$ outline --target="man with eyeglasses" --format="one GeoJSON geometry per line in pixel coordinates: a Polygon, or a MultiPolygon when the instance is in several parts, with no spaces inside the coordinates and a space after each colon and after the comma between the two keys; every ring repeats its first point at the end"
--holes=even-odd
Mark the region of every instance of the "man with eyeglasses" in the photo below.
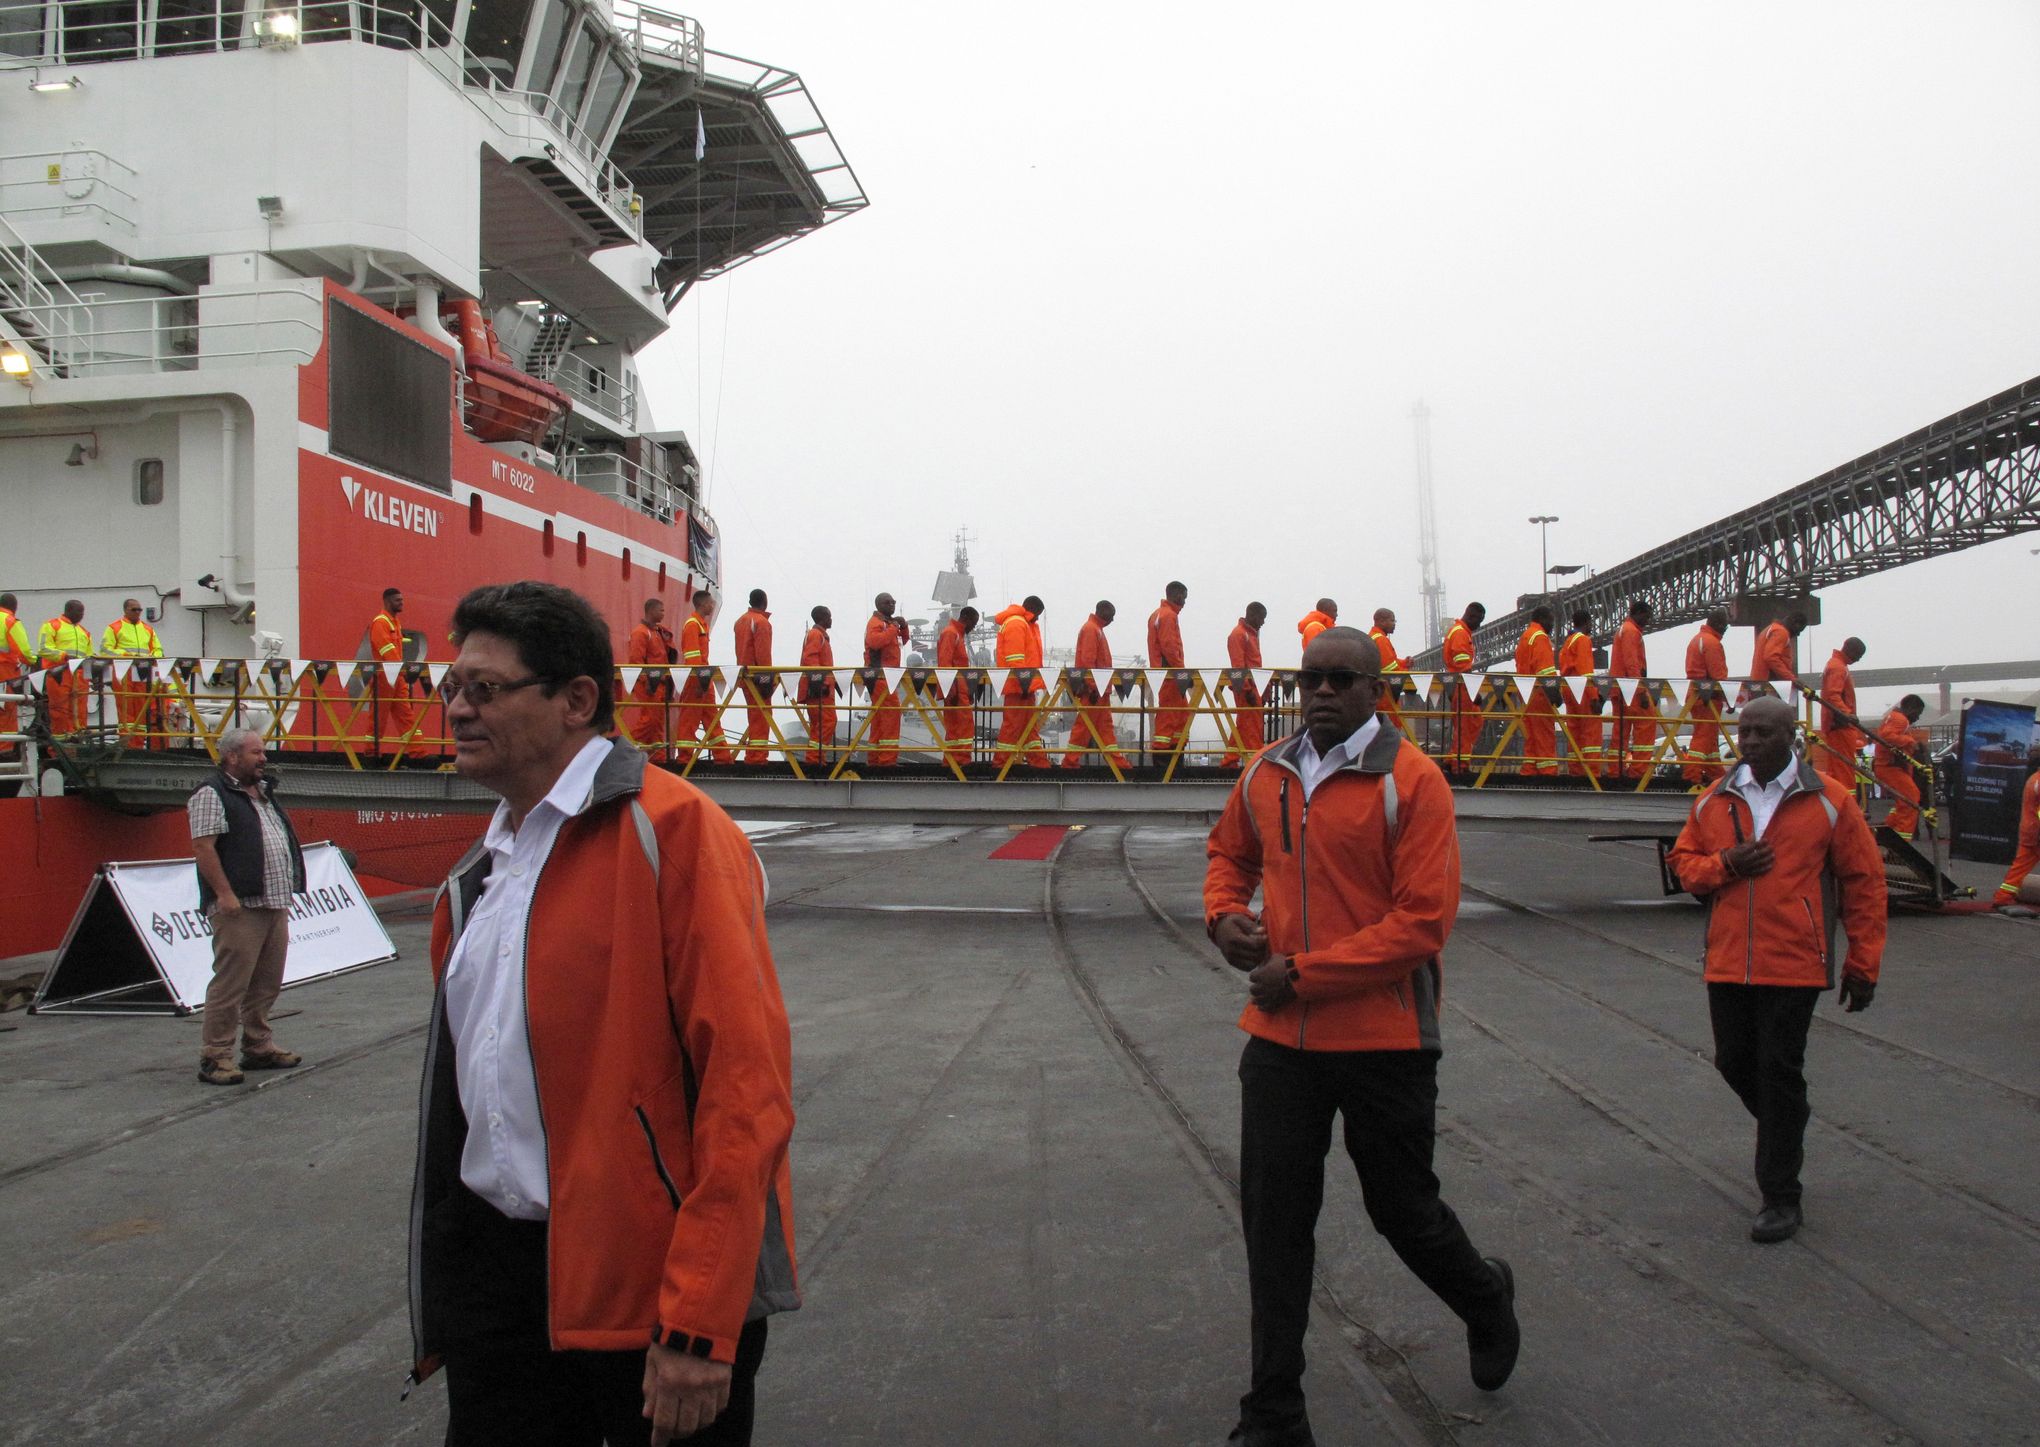
{"type": "Polygon", "coordinates": [[[1305,728],[1262,753],[1242,775],[1208,841],[1204,898],[1208,932],[1230,966],[1247,973],[1249,998],[1239,1024],[1250,1036],[1242,1056],[1241,1194],[1252,1309],[1252,1379],[1230,1441],[1250,1447],[1308,1447],[1313,1441],[1302,1385],[1317,1223],[1334,1116],[1342,1117],[1345,1147],[1357,1170],[1370,1220],[1414,1273],[1466,1323],[1472,1379],[1481,1390],[1499,1389],[1513,1371],[1520,1343],[1510,1266],[1479,1254],[1440,1193],[1432,1165],[1440,1039],[1441,952],[1457,912],[1459,861],[1452,794],[1438,766],[1375,712],[1382,687],[1380,654],[1371,640],[1354,628],[1328,628],[1307,647],[1299,675],[1305,728]]]}
{"type": "Polygon", "coordinates": [[[435,907],[430,958],[437,985],[429,1033],[411,1234],[415,1378],[446,1366],[450,1443],[748,1444],[768,1314],[797,1309],[788,1146],[793,1123],[789,1027],[766,937],[764,872],[741,830],[703,794],[625,741],[607,739],[614,711],[610,630],[584,599],[552,584],[524,582],[475,589],[452,616],[459,654],[442,685],[458,771],[502,799],[483,838],[451,875],[435,907]]]}

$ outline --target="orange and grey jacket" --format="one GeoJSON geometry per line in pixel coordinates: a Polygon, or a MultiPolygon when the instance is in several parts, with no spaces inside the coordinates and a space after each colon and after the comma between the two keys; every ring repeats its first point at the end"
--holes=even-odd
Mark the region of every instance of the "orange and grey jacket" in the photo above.
{"type": "Polygon", "coordinates": [[[1682,886],[1708,905],[1704,975],[1709,982],[1796,986],[1835,986],[1837,928],[1848,941],[1842,972],[1877,981],[1886,935],[1886,886],[1882,857],[1859,807],[1848,790],[1801,761],[1762,837],[1775,851],[1771,871],[1748,879],[1732,875],[1722,857],[1728,850],[1754,836],[1752,808],[1736,786],[1740,768],[1699,796],[1668,861],[1682,886]]]}
{"type": "Polygon", "coordinates": [[[1298,621],[1296,626],[1300,636],[1300,644],[1305,649],[1321,633],[1336,625],[1334,618],[1320,610],[1314,608],[1298,621]]]}
{"type": "MultiPolygon", "coordinates": [[[[619,741],[597,769],[588,809],[565,823],[538,879],[526,937],[526,994],[530,1050],[545,1137],[550,1206],[547,1320],[554,1350],[629,1350],[655,1342],[728,1364],[746,1321],[799,1307],[788,1152],[792,1124],[790,1031],[766,937],[764,872],[742,831],[702,793],[619,741]]],[[[433,1224],[457,1189],[465,1133],[443,987],[444,968],[484,882],[490,859],[479,844],[455,869],[435,903],[430,958],[435,980],[411,1217],[410,1286],[416,1377],[430,1375],[442,1352],[449,1265],[433,1224]]]]}
{"type": "Polygon", "coordinates": [[[1260,887],[1271,956],[1289,959],[1296,999],[1272,1012],[1249,1003],[1238,1023],[1251,1034],[1303,1050],[1440,1050],[1441,948],[1457,915],[1460,871],[1453,798],[1439,767],[1386,723],[1361,756],[1321,782],[1307,801],[1295,760],[1304,736],[1300,732],[1263,751],[1243,773],[1208,841],[1204,907],[1208,932],[1227,914],[1250,915],[1255,888],[1260,887]]]}
{"type": "Polygon", "coordinates": [[[1019,604],[1012,604],[998,613],[993,620],[997,628],[995,661],[1002,668],[1011,670],[1001,691],[1005,697],[1031,696],[1047,690],[1040,672],[1043,666],[1043,643],[1036,615],[1019,604]]]}

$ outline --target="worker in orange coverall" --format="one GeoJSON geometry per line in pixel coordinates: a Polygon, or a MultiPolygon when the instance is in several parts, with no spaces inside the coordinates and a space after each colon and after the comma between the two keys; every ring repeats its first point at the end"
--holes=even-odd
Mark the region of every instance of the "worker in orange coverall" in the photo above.
{"type": "Polygon", "coordinates": [[[1815,750],[1818,769],[1852,791],[1857,787],[1857,761],[1868,736],[1860,729],[1855,684],[1851,669],[1868,651],[1861,638],[1850,637],[1832,654],[1823,671],[1821,687],[1821,748],[1815,750]]]}
{"type": "Polygon", "coordinates": [[[834,664],[832,646],[828,630],[832,625],[832,612],[825,606],[817,605],[811,611],[811,625],[804,638],[800,663],[803,671],[799,687],[799,701],[805,707],[809,746],[804,756],[805,763],[820,764],[832,757],[837,724],[836,683],[833,673],[813,670],[831,670],[834,664]]]}
{"type": "Polygon", "coordinates": [[[1105,630],[1116,619],[1116,607],[1108,600],[1100,600],[1091,614],[1080,627],[1075,648],[1073,689],[1082,700],[1070,737],[1070,748],[1062,760],[1065,769],[1106,760],[1086,758],[1085,749],[1101,749],[1114,760],[1123,764],[1109,702],[1113,661],[1105,630]]]}
{"type": "Polygon", "coordinates": [[[1918,822],[1921,793],[1913,760],[1923,760],[1928,731],[1916,727],[1925,707],[1922,697],[1908,693],[1886,715],[1876,731],[1872,773],[1879,784],[1893,795],[1894,803],[1883,823],[1905,840],[1912,841],[1918,822]]]}
{"type": "MultiPolygon", "coordinates": [[[[1182,670],[1186,664],[1178,616],[1187,602],[1188,587],[1178,580],[1168,583],[1163,600],[1147,621],[1148,666],[1155,669],[1182,670]]],[[[1165,676],[1159,688],[1150,752],[1157,757],[1179,752],[1187,746],[1191,717],[1185,685],[1174,676],[1165,676]]]]}
{"type": "Polygon", "coordinates": [[[2028,767],[2030,771],[2021,797],[2018,851],[2002,884],[1998,887],[1994,902],[2000,908],[2019,902],[2023,884],[2040,864],[2040,745],[2034,745],[2029,753],[2028,767]]]}
{"type": "Polygon", "coordinates": [[[1527,777],[1555,777],[1558,772],[1556,753],[1556,728],[1557,706],[1548,690],[1557,686],[1557,662],[1549,631],[1556,621],[1552,608],[1543,604],[1534,609],[1515,650],[1515,671],[1526,701],[1523,722],[1524,755],[1518,773],[1527,777]]]}
{"type": "Polygon", "coordinates": [[[402,744],[417,724],[418,710],[413,701],[413,682],[400,675],[394,683],[388,679],[384,666],[406,662],[406,639],[398,620],[404,610],[404,596],[399,588],[389,587],[382,592],[383,610],[372,618],[368,632],[373,663],[370,669],[371,696],[374,700],[373,721],[375,736],[373,752],[379,756],[387,742],[400,757],[423,750],[419,743],[402,744]]]}
{"type": "Polygon", "coordinates": [[[869,692],[871,716],[867,740],[867,762],[874,767],[896,766],[903,705],[897,691],[888,683],[882,670],[901,666],[901,646],[909,639],[906,621],[896,615],[896,600],[887,592],[875,596],[873,615],[868,619],[863,642],[865,675],[869,692]]]}
{"type": "Polygon", "coordinates": [[[1268,615],[1265,605],[1251,601],[1228,638],[1228,661],[1233,670],[1232,691],[1237,706],[1234,712],[1234,740],[1223,759],[1224,766],[1233,767],[1259,753],[1265,745],[1262,717],[1262,698],[1253,678],[1253,671],[1263,667],[1258,634],[1268,615]]]}
{"type": "MultiPolygon", "coordinates": [[[[1641,779],[1648,772],[1655,750],[1658,730],[1658,713],[1647,692],[1639,686],[1633,703],[1625,699],[1618,684],[1615,690],[1615,721],[1611,742],[1619,755],[1618,775],[1626,779],[1641,779]]],[[[1611,650],[1610,667],[1614,679],[1646,679],[1648,671],[1644,634],[1655,612],[1649,602],[1639,599],[1632,601],[1627,617],[1617,630],[1611,650]]]]}
{"type": "MultiPolygon", "coordinates": [[[[944,755],[952,762],[959,765],[970,762],[974,747],[974,688],[968,677],[956,677],[943,699],[944,755]]],[[[979,610],[965,605],[937,636],[935,661],[938,668],[965,670],[972,666],[967,639],[980,620],[979,610]]]]}
{"type": "Polygon", "coordinates": [[[1008,672],[1002,691],[1001,725],[996,748],[1001,765],[1018,752],[1029,768],[1048,768],[1051,762],[1040,736],[1042,698],[1048,687],[1042,676],[1043,646],[1038,621],[1046,606],[1038,596],[1030,595],[1021,603],[1009,606],[994,617],[998,629],[994,662],[1008,672]]]}
{"type": "Polygon", "coordinates": [[[1391,639],[1398,623],[1392,609],[1383,607],[1375,610],[1369,634],[1379,653],[1384,681],[1384,688],[1378,710],[1393,728],[1404,730],[1404,722],[1395,702],[1395,693],[1407,669],[1407,661],[1398,654],[1391,639]]]}
{"type": "MultiPolygon", "coordinates": [[[[678,694],[676,742],[696,742],[695,755],[706,749],[715,763],[731,763],[735,757],[721,726],[721,710],[716,702],[717,684],[713,675],[698,678],[689,672],[678,694]]],[[[705,590],[695,592],[692,611],[682,624],[679,641],[682,670],[705,670],[710,662],[709,636],[715,611],[714,596],[705,590]]]]}
{"type": "Polygon", "coordinates": [[[777,680],[769,671],[772,666],[772,629],[766,591],[754,588],[748,596],[748,610],[736,620],[733,630],[736,663],[743,669],[762,671],[745,675],[747,712],[742,762],[749,765],[767,764],[772,736],[770,702],[777,689],[777,680]]]}
{"type": "Polygon", "coordinates": [[[1566,727],[1571,753],[1567,772],[1574,777],[1599,776],[1602,762],[1603,726],[1599,718],[1600,694],[1588,681],[1595,673],[1592,614],[1580,609],[1571,616],[1571,628],[1558,653],[1558,666],[1561,678],[1581,680],[1561,687],[1565,697],[1566,727]]]}
{"type": "Polygon", "coordinates": [[[629,706],[623,713],[625,734],[643,751],[663,755],[667,741],[667,702],[674,694],[671,673],[662,676],[649,670],[670,669],[679,657],[672,631],[664,625],[665,605],[662,599],[650,598],[644,603],[641,621],[633,627],[626,649],[626,664],[648,670],[637,677],[628,690],[629,706]]]}
{"type": "Polygon", "coordinates": [[[1320,598],[1313,609],[1297,622],[1301,648],[1306,648],[1320,633],[1337,624],[1338,606],[1335,600],[1328,598],[1320,598]]]}
{"type": "Polygon", "coordinates": [[[1759,633],[1754,653],[1751,674],[1752,680],[1772,685],[1772,691],[1777,691],[1779,685],[1789,686],[1797,682],[1795,662],[1796,640],[1808,624],[1807,614],[1795,611],[1781,620],[1775,620],[1759,633]]]}
{"type": "Polygon", "coordinates": [[[1690,784],[1706,784],[1723,772],[1719,758],[1721,718],[1727,695],[1721,685],[1728,675],[1723,639],[1730,622],[1726,609],[1713,609],[1688,644],[1684,666],[1689,683],[1685,706],[1693,727],[1681,776],[1690,784]]]}
{"type": "Polygon", "coordinates": [[[1446,764],[1447,773],[1469,771],[1473,765],[1475,752],[1485,716],[1478,698],[1478,682],[1468,689],[1465,677],[1473,671],[1473,636],[1485,620],[1486,612],[1483,604],[1473,601],[1447,629],[1443,645],[1447,710],[1450,714],[1450,730],[1446,764]]]}

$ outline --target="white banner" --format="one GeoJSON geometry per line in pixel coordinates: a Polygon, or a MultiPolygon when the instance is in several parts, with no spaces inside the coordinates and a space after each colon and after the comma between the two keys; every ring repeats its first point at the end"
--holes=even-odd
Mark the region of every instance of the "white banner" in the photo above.
{"type": "MultiPolygon", "coordinates": [[[[200,1009],[212,975],[211,926],[200,910],[195,864],[188,860],[109,863],[83,903],[73,939],[100,892],[110,890],[133,929],[134,939],[147,956],[134,962],[133,981],[115,981],[105,972],[110,963],[104,935],[92,943],[95,959],[88,961],[101,994],[107,984],[146,985],[151,964],[169,991],[174,1009],[200,1009]]],[[[287,987],[397,957],[381,922],[352,875],[338,846],[323,842],[304,849],[308,889],[294,897],[290,912],[290,943],[283,984],[287,987]]],[[[77,992],[66,992],[64,978],[73,940],[69,939],[44,984],[40,1008],[58,1009],[77,992]]]]}

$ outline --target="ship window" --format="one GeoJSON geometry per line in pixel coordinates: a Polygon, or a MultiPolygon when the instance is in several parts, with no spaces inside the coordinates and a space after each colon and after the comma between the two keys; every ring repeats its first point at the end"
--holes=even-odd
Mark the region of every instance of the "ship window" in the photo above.
{"type": "Polygon", "coordinates": [[[549,94],[556,75],[573,13],[561,0],[552,0],[544,4],[526,78],[522,88],[537,95],[549,94]]]}
{"type": "Polygon", "coordinates": [[[140,34],[140,6],[135,0],[67,0],[63,8],[63,52],[66,59],[104,61],[135,58],[140,34]]]}
{"type": "Polygon", "coordinates": [[[657,580],[658,591],[664,592],[667,582],[667,565],[663,561],[658,565],[657,580]]]}
{"type": "Polygon", "coordinates": [[[542,552],[544,556],[549,557],[553,556],[555,549],[555,525],[552,519],[548,519],[543,523],[542,536],[542,552]]]}
{"type": "Polygon", "coordinates": [[[588,550],[587,535],[585,531],[578,531],[576,539],[576,560],[578,565],[585,566],[587,562],[588,550]]]}
{"type": "Polygon", "coordinates": [[[466,48],[481,65],[507,83],[513,76],[523,47],[530,0],[472,0],[466,31],[466,48]]]}
{"type": "Polygon", "coordinates": [[[622,550],[621,559],[621,576],[625,579],[629,579],[632,575],[632,554],[630,548],[626,547],[622,550]]]}
{"type": "Polygon", "coordinates": [[[37,0],[28,3],[0,4],[0,55],[33,58],[43,55],[44,6],[37,0]]]}
{"type": "Polygon", "coordinates": [[[421,8],[425,17],[426,34],[423,41],[430,46],[444,46],[451,43],[456,9],[455,0],[425,0],[421,8]]]}
{"type": "Polygon", "coordinates": [[[480,492],[472,492],[470,496],[468,524],[470,532],[479,535],[483,529],[483,513],[482,498],[480,492]]]}
{"type": "Polygon", "coordinates": [[[353,307],[334,300],[328,310],[330,443],[332,451],[378,470],[451,493],[451,363],[442,353],[353,307]]]}
{"type": "Polygon", "coordinates": [[[353,30],[349,3],[306,3],[299,6],[300,39],[306,43],[345,41],[352,38],[353,30]]]}
{"type": "Polygon", "coordinates": [[[591,144],[600,147],[606,139],[617,110],[624,100],[630,76],[618,50],[612,47],[606,53],[584,128],[591,144]]]}
{"type": "Polygon", "coordinates": [[[578,147],[581,135],[575,128],[586,95],[599,47],[596,38],[585,25],[578,29],[575,43],[564,66],[558,92],[558,123],[578,147]]]}
{"type": "Polygon", "coordinates": [[[218,0],[157,0],[155,8],[154,54],[169,55],[188,51],[216,49],[219,36],[220,18],[218,0]]]}
{"type": "Polygon", "coordinates": [[[135,467],[135,499],[138,506],[154,506],[163,503],[165,495],[165,464],[161,458],[147,458],[138,460],[135,467]]]}

